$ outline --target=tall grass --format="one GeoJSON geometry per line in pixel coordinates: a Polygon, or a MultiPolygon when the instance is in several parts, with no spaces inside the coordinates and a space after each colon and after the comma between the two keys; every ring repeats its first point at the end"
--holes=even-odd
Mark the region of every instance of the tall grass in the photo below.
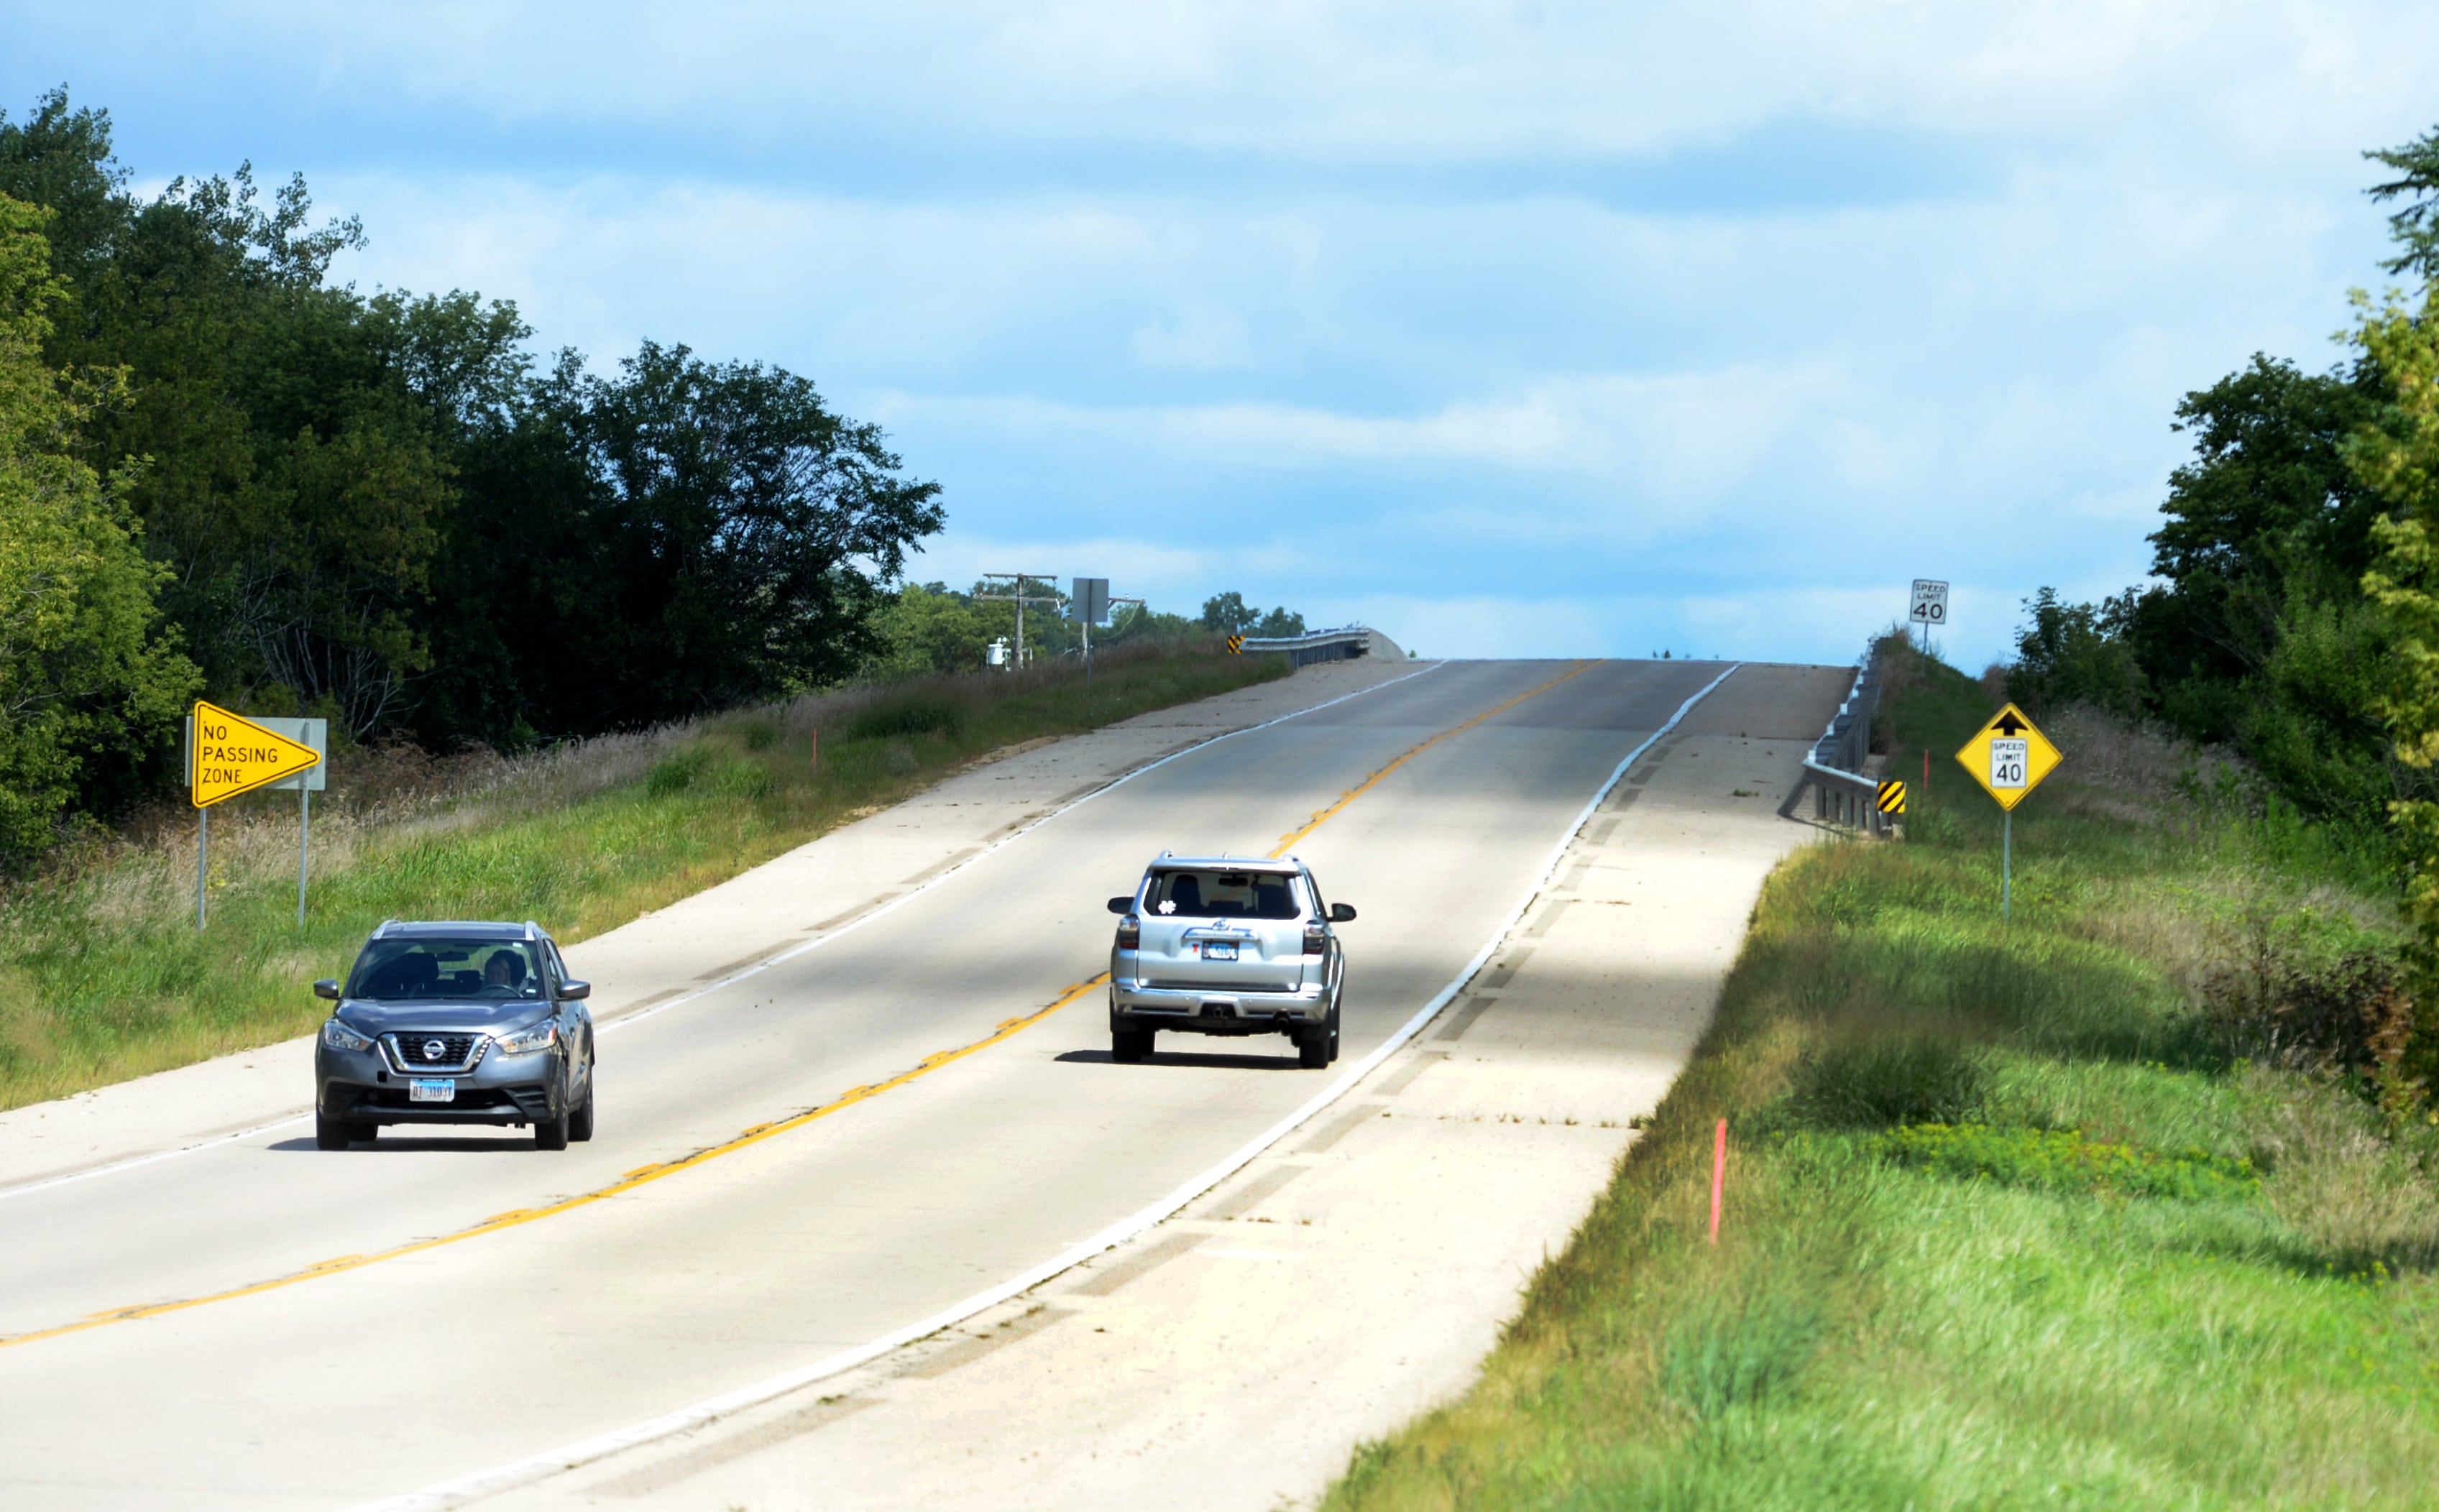
{"type": "Polygon", "coordinates": [[[2391,1096],[2346,1066],[2290,1069],[2233,1055],[2210,1002],[2254,916],[2285,920],[2287,967],[2394,955],[2400,937],[2389,898],[2348,847],[2218,792],[2209,757],[2136,732],[2060,725],[2069,765],[2017,813],[2015,918],[2000,922],[1996,810],[1949,757],[1991,706],[1971,682],[1941,667],[1914,667],[1883,732],[1894,771],[1933,770],[1902,842],[1808,846],[1772,876],[1707,1037],[1563,1254],[1542,1268],[1472,1392],[1359,1452],[1326,1500],[1333,1508],[1791,1508],[2424,1506],[2439,1475],[2439,1136],[2426,1103],[2391,1096]],[[1724,1114],[1733,1128],[1726,1221],[1718,1246],[1706,1244],[1712,1123],[1724,1114]]]}
{"type": "Polygon", "coordinates": [[[0,898],[0,1108],[17,1106],[303,1033],[324,1013],[307,985],[342,972],[371,926],[385,917],[540,919],[563,942],[579,941],[734,876],[992,752],[1286,675],[1283,659],[1235,657],[1191,643],[1122,648],[1097,659],[1090,693],[1070,665],[857,688],[570,745],[513,760],[486,753],[442,762],[401,752],[358,754],[340,762],[312,811],[312,881],[305,927],[295,917],[297,811],[294,794],[257,794],[216,808],[210,824],[209,929],[194,929],[196,847],[192,815],[164,816],[0,898]]]}

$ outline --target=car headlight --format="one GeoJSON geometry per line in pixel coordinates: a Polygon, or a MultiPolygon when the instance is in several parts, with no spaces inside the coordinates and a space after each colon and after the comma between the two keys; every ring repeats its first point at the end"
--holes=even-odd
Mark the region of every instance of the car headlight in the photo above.
{"type": "Polygon", "coordinates": [[[334,1016],[327,1020],[322,1029],[322,1041],[327,1047],[343,1052],[364,1052],[372,1048],[373,1041],[368,1037],[358,1033],[334,1016]]]}
{"type": "Polygon", "coordinates": [[[529,1027],[494,1037],[498,1051],[505,1055],[524,1055],[547,1050],[557,1042],[557,1027],[554,1020],[545,1020],[529,1027]]]}

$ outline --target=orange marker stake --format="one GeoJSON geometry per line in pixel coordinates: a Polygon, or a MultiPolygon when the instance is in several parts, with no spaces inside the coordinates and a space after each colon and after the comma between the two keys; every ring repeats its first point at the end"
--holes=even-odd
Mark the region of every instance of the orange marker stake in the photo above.
{"type": "Polygon", "coordinates": [[[818,729],[809,735],[809,769],[818,770],[818,729]]]}
{"type": "Polygon", "coordinates": [[[1727,1120],[1723,1117],[1718,1121],[1715,1147],[1715,1160],[1710,1219],[1709,1241],[1715,1245],[1718,1236],[1723,1196],[1724,1164],[1727,1146],[1727,1120]]]}

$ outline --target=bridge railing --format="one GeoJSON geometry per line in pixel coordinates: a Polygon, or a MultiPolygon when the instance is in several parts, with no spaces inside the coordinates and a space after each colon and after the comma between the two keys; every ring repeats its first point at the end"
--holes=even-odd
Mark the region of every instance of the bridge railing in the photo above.
{"type": "Polygon", "coordinates": [[[1241,648],[1246,654],[1279,653],[1289,656],[1291,666],[1300,667],[1318,662],[1354,658],[1371,654],[1397,654],[1381,633],[1366,626],[1358,625],[1312,631],[1293,637],[1245,637],[1241,648]]]}
{"type": "Polygon", "coordinates": [[[1891,818],[1878,809],[1878,780],[1865,774],[1873,723],[1881,691],[1884,672],[1883,660],[1876,643],[1859,667],[1847,696],[1802,765],[1799,781],[1778,811],[1790,818],[1806,790],[1812,792],[1816,820],[1849,827],[1876,835],[1885,835],[1891,827],[1891,818]]]}

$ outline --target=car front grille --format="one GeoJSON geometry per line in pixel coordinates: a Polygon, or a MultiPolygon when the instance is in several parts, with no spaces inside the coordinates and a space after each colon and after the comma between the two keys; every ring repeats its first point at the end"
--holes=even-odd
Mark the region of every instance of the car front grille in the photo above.
{"type": "Polygon", "coordinates": [[[457,1032],[392,1032],[383,1037],[395,1067],[405,1072],[458,1073],[472,1068],[490,1042],[488,1036],[457,1032]]]}

